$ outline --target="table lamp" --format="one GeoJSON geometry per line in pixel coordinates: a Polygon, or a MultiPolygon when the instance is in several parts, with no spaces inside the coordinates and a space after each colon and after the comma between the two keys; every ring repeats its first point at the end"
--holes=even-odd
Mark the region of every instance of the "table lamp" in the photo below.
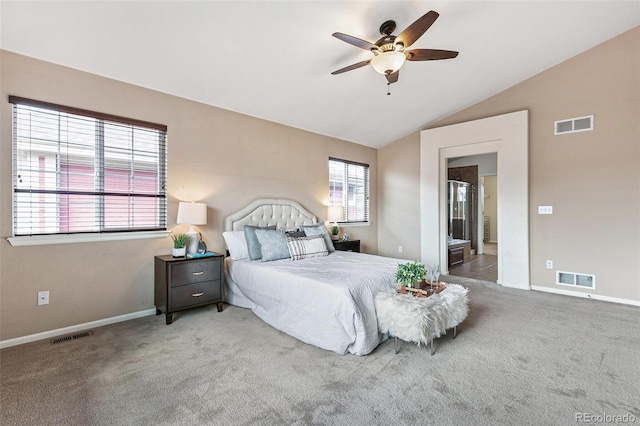
{"type": "Polygon", "coordinates": [[[329,206],[328,209],[327,220],[334,223],[330,227],[331,229],[332,239],[338,239],[339,229],[337,222],[344,220],[344,210],[343,206],[329,206]]]}
{"type": "Polygon", "coordinates": [[[179,224],[189,224],[190,228],[186,233],[190,238],[187,248],[187,253],[196,253],[198,250],[198,233],[194,230],[194,225],[205,225],[207,222],[207,206],[205,203],[185,202],[180,202],[179,204],[177,218],[176,222],[179,224]]]}

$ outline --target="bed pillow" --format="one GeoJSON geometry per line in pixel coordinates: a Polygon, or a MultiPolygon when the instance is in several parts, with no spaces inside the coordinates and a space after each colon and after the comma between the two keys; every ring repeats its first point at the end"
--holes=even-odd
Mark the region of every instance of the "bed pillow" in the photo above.
{"type": "Polygon", "coordinates": [[[324,237],[326,244],[327,249],[330,254],[335,251],[330,235],[328,233],[326,226],[322,222],[315,225],[309,226],[301,226],[300,229],[305,232],[306,236],[310,236],[321,235],[324,237]]]}
{"type": "Polygon", "coordinates": [[[263,262],[271,261],[290,258],[290,254],[284,230],[274,230],[256,229],[255,233],[260,244],[262,253],[261,260],[263,262]]]}
{"type": "Polygon", "coordinates": [[[227,231],[223,233],[223,237],[226,243],[230,256],[234,260],[239,260],[249,258],[249,255],[245,235],[243,231],[227,231]]]}
{"type": "MultiPolygon", "coordinates": [[[[298,228],[296,229],[285,230],[286,235],[293,237],[305,237],[306,235],[303,231],[298,228]]],[[[282,228],[280,229],[285,229],[283,228],[282,228]]]]}
{"type": "Polygon", "coordinates": [[[287,236],[286,239],[289,251],[291,256],[291,260],[297,260],[314,257],[327,256],[328,252],[325,239],[322,235],[314,235],[316,236],[298,237],[293,237],[287,236]]]}
{"type": "Polygon", "coordinates": [[[273,225],[264,227],[253,226],[249,225],[244,225],[244,231],[245,239],[247,244],[248,252],[250,260],[257,260],[261,259],[262,255],[260,243],[257,238],[256,234],[256,230],[260,229],[269,230],[275,230],[277,226],[273,225]]]}

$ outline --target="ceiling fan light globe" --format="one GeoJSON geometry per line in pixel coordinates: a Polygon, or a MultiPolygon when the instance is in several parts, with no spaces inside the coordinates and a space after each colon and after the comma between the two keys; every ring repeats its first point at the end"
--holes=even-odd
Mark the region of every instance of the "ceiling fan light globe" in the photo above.
{"type": "Polygon", "coordinates": [[[404,53],[397,51],[386,51],[374,57],[370,62],[375,71],[381,74],[385,75],[393,73],[399,70],[407,59],[404,53]]]}

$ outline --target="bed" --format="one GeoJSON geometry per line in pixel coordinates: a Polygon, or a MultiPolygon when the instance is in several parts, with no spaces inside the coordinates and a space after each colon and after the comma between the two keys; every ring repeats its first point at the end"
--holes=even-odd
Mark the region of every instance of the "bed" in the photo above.
{"type": "MultiPolygon", "coordinates": [[[[394,275],[400,260],[359,253],[335,251],[328,255],[301,259],[293,261],[289,258],[270,261],[252,260],[236,255],[225,258],[226,300],[229,304],[250,309],[267,324],[306,343],[341,354],[367,355],[384,339],[379,333],[375,311],[374,296],[379,291],[387,291],[395,288],[394,275]]],[[[294,230],[307,226],[317,225],[317,218],[295,201],[276,199],[260,199],[226,218],[224,224],[226,245],[234,245],[229,236],[233,234],[240,239],[245,225],[265,227],[271,225],[279,229],[294,230]]]]}

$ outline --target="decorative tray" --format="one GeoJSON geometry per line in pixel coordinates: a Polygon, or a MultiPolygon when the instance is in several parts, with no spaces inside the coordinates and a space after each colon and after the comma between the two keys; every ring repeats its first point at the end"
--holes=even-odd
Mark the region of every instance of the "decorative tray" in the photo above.
{"type": "Polygon", "coordinates": [[[402,286],[398,289],[398,293],[405,294],[409,294],[415,297],[424,298],[428,297],[434,294],[440,293],[442,291],[446,288],[446,283],[442,282],[437,283],[432,285],[422,281],[420,284],[420,288],[414,288],[402,286]]]}

